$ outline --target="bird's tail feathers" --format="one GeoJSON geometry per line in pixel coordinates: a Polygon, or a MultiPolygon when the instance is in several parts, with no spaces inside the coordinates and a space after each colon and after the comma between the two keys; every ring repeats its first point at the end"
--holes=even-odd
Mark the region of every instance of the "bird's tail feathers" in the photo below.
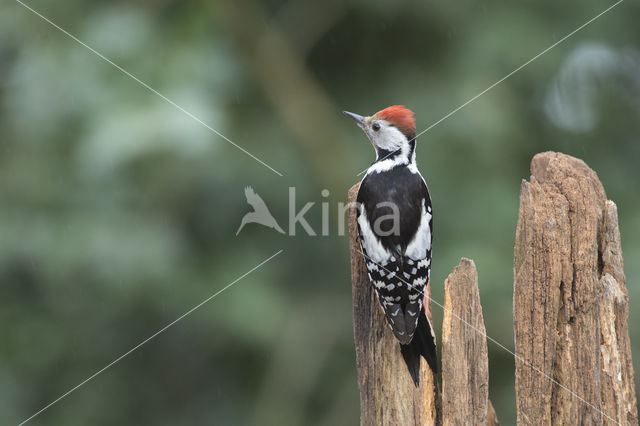
{"type": "Polygon", "coordinates": [[[436,375],[438,371],[437,362],[436,343],[430,322],[423,311],[418,315],[420,315],[414,335],[411,341],[406,345],[401,344],[401,352],[416,387],[419,385],[420,358],[421,356],[426,360],[429,367],[436,375]]]}

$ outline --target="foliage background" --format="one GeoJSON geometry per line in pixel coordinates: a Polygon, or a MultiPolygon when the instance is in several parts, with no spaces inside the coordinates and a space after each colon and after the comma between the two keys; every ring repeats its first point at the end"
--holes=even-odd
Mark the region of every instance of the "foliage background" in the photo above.
{"type": "MultiPolygon", "coordinates": [[[[153,425],[352,425],[358,422],[358,396],[353,345],[347,240],[337,235],[336,205],[374,156],[362,132],[339,112],[345,109],[367,115],[390,104],[403,103],[417,112],[418,129],[423,129],[610,5],[601,1],[479,1],[435,2],[270,0],[264,1],[32,1],[28,4],[284,174],[280,178],[12,0],[0,3],[0,424],[16,424],[279,249],[284,253],[33,420],[35,425],[128,424],[153,425]],[[300,228],[294,238],[251,224],[235,237],[241,217],[249,210],[242,191],[252,184],[284,227],[287,216],[287,188],[295,185],[298,205],[315,201],[308,220],[319,231],[322,200],[331,204],[331,236],[308,237],[300,228]]],[[[429,184],[435,204],[434,299],[442,301],[442,281],[463,255],[476,260],[488,334],[512,348],[512,258],[520,182],[534,153],[553,149],[583,158],[599,175],[611,199],[618,203],[631,304],[630,328],[636,356],[640,346],[640,262],[640,139],[640,99],[639,4],[624,3],[418,139],[418,163],[429,184]]],[[[490,343],[491,398],[504,425],[514,423],[513,358],[490,343]]],[[[434,305],[437,325],[442,311],[434,305]]]]}

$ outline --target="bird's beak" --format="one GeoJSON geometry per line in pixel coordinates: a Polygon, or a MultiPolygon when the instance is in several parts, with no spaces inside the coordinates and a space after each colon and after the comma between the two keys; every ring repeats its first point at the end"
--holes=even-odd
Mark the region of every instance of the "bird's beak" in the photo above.
{"type": "Polygon", "coordinates": [[[364,117],[354,113],[346,111],[343,111],[343,113],[347,116],[351,118],[356,122],[358,126],[362,128],[364,125],[364,117]]]}

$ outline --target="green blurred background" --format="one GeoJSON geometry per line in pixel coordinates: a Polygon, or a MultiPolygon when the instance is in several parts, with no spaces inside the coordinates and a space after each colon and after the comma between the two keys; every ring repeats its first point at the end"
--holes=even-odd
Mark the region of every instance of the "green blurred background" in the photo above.
{"type": "MultiPolygon", "coordinates": [[[[359,411],[352,329],[348,241],[337,234],[337,204],[375,156],[363,133],[340,113],[344,109],[367,115],[394,103],[414,109],[420,131],[612,4],[600,1],[348,1],[274,0],[262,1],[29,1],[29,5],[285,175],[276,175],[16,2],[3,0],[0,11],[0,424],[17,424],[278,250],[285,252],[31,421],[35,425],[355,425],[359,411]],[[298,206],[315,201],[307,220],[320,233],[322,201],[330,203],[330,236],[309,237],[300,227],[295,238],[252,224],[235,237],[242,216],[250,210],[242,191],[249,184],[262,196],[284,228],[288,219],[288,186],[295,186],[298,206]]],[[[618,204],[631,305],[630,328],[635,351],[640,350],[640,214],[640,119],[640,6],[628,0],[418,139],[417,160],[433,194],[435,217],[433,297],[442,302],[442,282],[462,255],[476,261],[488,335],[512,348],[512,258],[520,185],[534,153],[551,149],[581,157],[599,174],[609,197],[618,204]]],[[[516,422],[512,356],[490,343],[490,396],[504,425],[516,422]]],[[[438,332],[442,312],[433,306],[438,332]]]]}

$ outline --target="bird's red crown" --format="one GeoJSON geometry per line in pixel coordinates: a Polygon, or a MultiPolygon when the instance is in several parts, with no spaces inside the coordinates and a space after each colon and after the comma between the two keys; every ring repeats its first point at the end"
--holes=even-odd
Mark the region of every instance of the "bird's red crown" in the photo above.
{"type": "Polygon", "coordinates": [[[403,105],[392,105],[378,112],[374,115],[375,118],[384,120],[394,125],[410,140],[415,138],[416,131],[414,113],[403,105]]]}

